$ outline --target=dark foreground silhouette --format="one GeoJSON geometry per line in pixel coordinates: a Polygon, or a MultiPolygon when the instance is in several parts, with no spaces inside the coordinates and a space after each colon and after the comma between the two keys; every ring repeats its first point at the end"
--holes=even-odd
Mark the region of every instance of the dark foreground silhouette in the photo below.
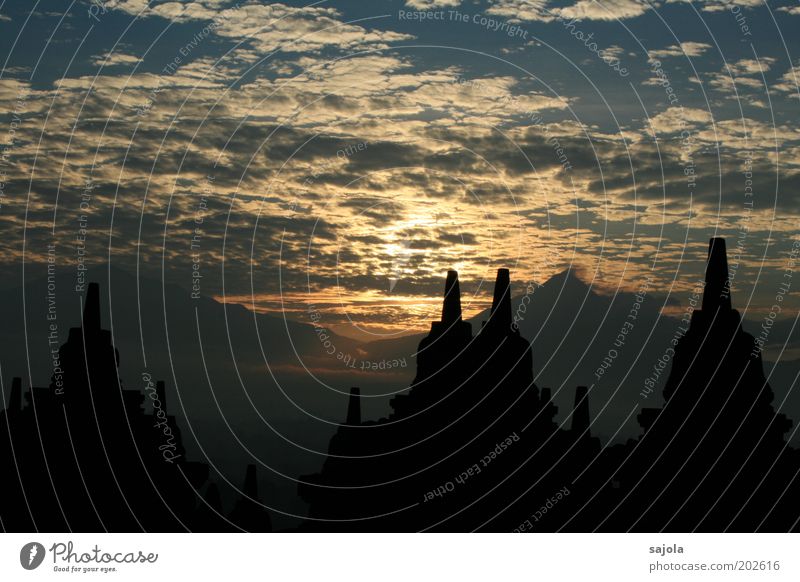
{"type": "MultiPolygon", "coordinates": [[[[605,446],[591,434],[590,387],[577,387],[574,407],[563,425],[556,424],[550,389],[534,385],[531,347],[513,322],[509,270],[498,271],[490,317],[478,331],[462,319],[458,275],[452,271],[447,274],[442,316],[419,346],[416,376],[410,389],[392,398],[390,415],[377,421],[361,421],[359,388],[352,388],[346,418],[329,443],[329,455],[318,474],[302,477],[298,493],[310,507],[304,530],[356,531],[788,531],[797,529],[800,507],[797,503],[800,456],[785,441],[791,422],[775,411],[756,341],[742,329],[739,313],[732,309],[724,239],[711,239],[702,306],[669,347],[671,366],[662,409],[643,408],[638,416],[642,435],[622,445],[605,446]]],[[[220,492],[206,465],[188,460],[175,418],[168,414],[164,385],[145,375],[134,389],[123,387],[118,374],[119,355],[100,324],[99,287],[92,283],[87,293],[82,327],[70,329],[69,340],[54,353],[56,371],[48,388],[33,387],[23,395],[21,380],[13,379],[6,409],[0,413],[0,525],[4,531],[269,531],[271,518],[258,494],[255,466],[249,465],[233,511],[224,513],[220,492]]]]}
{"type": "Polygon", "coordinates": [[[724,239],[710,240],[702,309],[693,311],[689,327],[668,348],[673,366],[664,390],[665,406],[660,409],[644,408],[638,416],[643,435],[622,445],[603,447],[590,433],[589,388],[577,387],[574,408],[563,427],[555,424],[550,390],[533,384],[530,346],[513,325],[508,270],[499,270],[490,317],[474,335],[469,323],[462,321],[457,273],[448,273],[441,321],[432,323],[430,334],[420,343],[417,375],[409,392],[393,398],[391,415],[376,422],[360,422],[358,389],[352,389],[347,419],[330,442],[329,456],[320,473],[305,477],[299,493],[311,506],[307,529],[335,530],[566,531],[785,531],[797,529],[799,456],[784,440],[791,422],[772,408],[773,393],[764,376],[761,356],[753,337],[742,330],[739,312],[732,310],[724,239]]]}
{"type": "Polygon", "coordinates": [[[240,498],[230,516],[223,514],[218,486],[209,480],[209,468],[205,464],[187,461],[181,435],[174,416],[168,414],[164,384],[143,375],[139,389],[124,389],[118,374],[119,354],[112,344],[110,332],[100,327],[99,286],[93,282],[88,288],[81,328],[71,328],[67,342],[53,353],[55,372],[48,388],[31,387],[23,404],[21,379],[13,378],[7,409],[0,414],[0,472],[3,476],[0,517],[4,531],[269,531],[271,520],[258,499],[254,466],[248,466],[240,498]],[[145,412],[144,401],[152,412],[145,412]]]}

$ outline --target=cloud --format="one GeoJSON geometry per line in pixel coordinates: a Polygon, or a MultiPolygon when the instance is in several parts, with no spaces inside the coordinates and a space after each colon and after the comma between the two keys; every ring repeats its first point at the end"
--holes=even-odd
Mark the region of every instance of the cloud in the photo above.
{"type": "Polygon", "coordinates": [[[478,245],[478,240],[474,234],[466,233],[440,233],[437,239],[452,245],[457,245],[461,244],[466,245],[478,245]]]}
{"type": "Polygon", "coordinates": [[[638,17],[644,14],[652,7],[658,4],[644,0],[604,0],[600,2],[593,0],[579,0],[576,4],[559,9],[558,14],[563,18],[568,19],[608,21],[613,20],[620,20],[638,17]]]}
{"type": "Polygon", "coordinates": [[[90,62],[94,65],[106,68],[122,66],[131,66],[139,64],[141,61],[140,57],[120,52],[114,52],[101,55],[95,55],[91,57],[90,62]]]}
{"type": "Polygon", "coordinates": [[[649,2],[645,0],[604,0],[600,2],[593,0],[581,0],[566,6],[553,6],[550,0],[499,0],[488,9],[487,13],[506,17],[512,21],[531,21],[550,22],[557,19],[565,19],[609,21],[633,18],[643,15],[649,8],[658,6],[658,2],[649,2]]]}
{"type": "Polygon", "coordinates": [[[625,55],[625,49],[617,45],[612,45],[607,48],[603,50],[603,60],[608,61],[619,60],[621,56],[625,55]]]}
{"type": "Polygon", "coordinates": [[[729,64],[728,67],[733,75],[737,76],[752,75],[759,75],[763,72],[769,71],[771,67],[776,61],[776,59],[771,57],[762,57],[759,59],[742,59],[732,64],[729,64]]]}
{"type": "Polygon", "coordinates": [[[729,10],[733,7],[749,9],[755,8],[764,4],[764,0],[737,0],[734,2],[730,0],[666,0],[667,3],[688,3],[700,5],[702,11],[707,12],[719,12],[729,10]]]}
{"type": "Polygon", "coordinates": [[[202,32],[206,36],[213,34],[236,41],[246,41],[262,53],[277,50],[297,52],[317,51],[327,47],[351,50],[358,48],[383,48],[391,43],[414,38],[410,35],[389,31],[383,31],[346,23],[341,20],[339,11],[333,8],[309,6],[305,7],[294,7],[281,4],[236,4],[223,0],[197,0],[189,3],[169,2],[158,4],[149,4],[144,0],[121,0],[107,7],[146,17],[159,17],[182,23],[197,21],[208,22],[202,32]]]}
{"type": "Polygon", "coordinates": [[[461,0],[406,0],[406,6],[419,10],[425,11],[426,10],[432,10],[442,8],[450,8],[459,6],[461,4],[461,0]]]}
{"type": "Polygon", "coordinates": [[[499,0],[486,10],[487,14],[504,17],[513,22],[526,21],[531,21],[550,22],[558,16],[547,8],[549,0],[499,0]]]}
{"type": "Polygon", "coordinates": [[[752,59],[744,59],[728,64],[719,72],[706,74],[709,85],[719,92],[734,98],[740,92],[748,90],[763,90],[765,86],[762,74],[768,72],[777,60],[771,57],[763,57],[758,60],[752,59]]]}
{"type": "Polygon", "coordinates": [[[707,111],[702,109],[686,107],[671,107],[650,118],[650,124],[656,133],[665,134],[678,134],[688,127],[696,127],[708,124],[712,121],[712,115],[707,111]]]}
{"type": "MultiPolygon", "coordinates": [[[[618,132],[601,121],[596,102],[533,46],[528,54],[556,83],[559,96],[508,68],[481,67],[473,57],[460,61],[439,50],[431,62],[419,51],[384,50],[346,56],[345,51],[391,46],[402,34],[344,23],[344,16],[331,8],[302,9],[280,5],[242,4],[205,1],[190,3],[117,3],[132,13],[145,8],[145,19],[175,17],[181,23],[167,53],[151,54],[140,72],[110,69],[96,78],[85,69],[51,85],[39,80],[34,88],[13,80],[0,81],[0,107],[11,112],[21,90],[26,89],[25,113],[9,155],[2,224],[19,230],[30,186],[28,257],[52,240],[52,219],[57,216],[56,238],[66,261],[72,258],[81,191],[90,177],[96,185],[90,211],[94,261],[107,260],[112,208],[114,260],[129,265],[138,252],[144,262],[160,263],[163,252],[167,269],[184,272],[198,205],[208,174],[216,176],[203,225],[203,261],[217,267],[224,249],[231,290],[248,291],[248,266],[257,263],[265,295],[279,297],[276,270],[282,269],[282,282],[300,293],[311,263],[317,289],[335,299],[340,295],[369,304],[370,317],[389,319],[385,290],[375,291],[376,273],[386,273],[404,252],[403,275],[408,297],[441,285],[441,265],[453,265],[468,278],[479,279],[486,265],[516,264],[523,280],[542,259],[540,240],[547,235],[566,247],[576,235],[593,243],[605,239],[612,261],[621,266],[632,223],[656,238],[665,224],[667,246],[680,250],[682,229],[690,218],[693,230],[734,224],[742,208],[740,192],[743,153],[751,152],[759,189],[766,193],[779,170],[782,190],[776,229],[794,228],[799,210],[794,197],[800,174],[800,133],[786,121],[771,124],[767,115],[741,119],[714,93],[710,111],[688,91],[681,94],[684,107],[660,111],[652,120],[658,147],[638,105],[616,92],[613,105],[625,127],[618,132]],[[195,30],[208,27],[211,42],[168,73],[154,73],[195,30]],[[686,188],[686,156],[694,157],[701,183],[694,195],[686,188]],[[279,44],[290,48],[259,64],[264,51],[279,44]],[[220,52],[239,39],[247,43],[218,63],[220,52]],[[682,147],[680,131],[692,129],[692,147],[682,147]],[[719,210],[719,173],[726,187],[719,210]],[[781,168],[770,165],[779,146],[781,168]],[[410,237],[423,242],[416,246],[401,244],[410,237]],[[565,170],[558,156],[567,157],[572,169],[565,170]]],[[[775,59],[741,59],[726,69],[700,74],[727,97],[724,77],[757,87],[761,69],[775,68],[775,59]]],[[[545,21],[563,13],[542,1],[504,0],[487,10],[511,18],[545,21]]],[[[644,11],[639,2],[611,2],[595,6],[570,0],[565,10],[592,20],[608,20],[609,11],[624,19],[644,11]]],[[[147,46],[126,46],[126,52],[108,55],[103,45],[87,48],[90,63],[132,67],[147,46]]],[[[659,57],[708,57],[709,45],[691,41],[650,52],[659,57]]],[[[13,236],[0,241],[6,263],[21,252],[13,236]]],[[[761,199],[753,222],[767,220],[770,208],[761,199]]],[[[775,89],[795,91],[789,70],[775,89]]],[[[586,247],[579,261],[592,261],[596,247],[586,247]]],[[[620,56],[625,45],[621,39],[607,54],[620,56]]],[[[763,104],[764,99],[748,98],[748,106],[763,104]]]]}
{"type": "Polygon", "coordinates": [[[769,88],[782,92],[789,93],[791,97],[798,97],[798,86],[800,85],[796,67],[792,66],[780,78],[777,82],[772,84],[769,88]]]}
{"type": "Polygon", "coordinates": [[[663,49],[648,51],[650,58],[660,58],[679,57],[683,56],[691,58],[696,58],[702,56],[707,50],[711,48],[711,45],[700,42],[689,41],[683,42],[678,45],[671,45],[663,49]]]}

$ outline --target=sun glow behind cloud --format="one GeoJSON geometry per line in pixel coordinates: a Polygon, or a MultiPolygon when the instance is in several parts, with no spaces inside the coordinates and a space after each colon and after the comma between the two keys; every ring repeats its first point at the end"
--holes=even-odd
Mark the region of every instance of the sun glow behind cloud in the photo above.
{"type": "MultiPolygon", "coordinates": [[[[793,64],[775,51],[757,56],[736,53],[722,63],[712,38],[667,39],[644,50],[612,32],[616,17],[633,24],[650,10],[640,2],[594,3],[568,3],[561,8],[637,73],[624,81],[543,10],[545,2],[520,15],[546,43],[535,41],[469,51],[456,43],[428,48],[442,33],[498,41],[467,23],[429,31],[386,17],[356,23],[334,8],[207,1],[190,3],[109,2],[108,19],[143,14],[132,26],[144,37],[171,24],[171,48],[146,54],[147,46],[133,36],[122,38],[123,49],[93,45],[80,67],[42,81],[26,79],[24,66],[0,80],[0,103],[12,112],[24,92],[23,110],[9,149],[1,221],[18,231],[27,210],[27,261],[43,261],[54,229],[66,263],[72,262],[77,219],[85,212],[90,222],[91,261],[105,260],[110,230],[114,260],[134,271],[136,259],[154,269],[164,256],[167,275],[184,286],[193,261],[192,238],[201,229],[196,258],[207,274],[204,291],[222,298],[221,284],[208,273],[226,269],[225,301],[305,321],[309,302],[325,307],[330,326],[354,325],[382,334],[424,329],[438,314],[445,270],[460,271],[468,317],[486,308],[496,268],[509,267],[518,289],[576,264],[601,290],[632,289],[651,270],[665,287],[687,288],[686,277],[701,268],[702,256],[687,257],[685,240],[700,244],[715,231],[733,237],[745,227],[752,233],[745,256],[756,266],[771,232],[784,233],[771,247],[778,254],[796,230],[800,151],[793,64]],[[658,57],[680,97],[678,104],[668,101],[663,78],[654,77],[651,57],[658,57]],[[745,165],[755,174],[758,195],[752,211],[744,204],[745,165]],[[93,186],[88,210],[79,206],[88,182],[93,186]],[[190,41],[210,22],[216,23],[195,47],[190,41]],[[690,160],[697,182],[690,188],[686,177],[690,160]],[[495,54],[520,55],[512,63],[495,54]]],[[[0,242],[9,266],[22,257],[19,243],[10,237],[0,242]]],[[[693,12],[681,2],[658,3],[666,15],[693,12]]],[[[510,17],[516,2],[499,2],[486,13],[510,17]]],[[[755,272],[744,270],[739,285],[749,284],[755,272]]],[[[728,15],[712,9],[707,17],[721,19],[728,15]]],[[[780,254],[766,277],[780,269],[780,254]]]]}

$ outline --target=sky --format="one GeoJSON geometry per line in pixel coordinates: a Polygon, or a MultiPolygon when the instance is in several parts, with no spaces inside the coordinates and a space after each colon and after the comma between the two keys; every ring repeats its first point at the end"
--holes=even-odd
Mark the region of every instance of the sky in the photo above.
{"type": "Polygon", "coordinates": [[[306,323],[321,313],[325,324],[350,337],[381,339],[423,330],[438,316],[446,270],[459,270],[467,316],[488,306],[496,269],[509,267],[517,293],[570,267],[600,292],[635,291],[647,280],[680,311],[701,277],[709,237],[727,237],[735,306],[752,318],[795,318],[799,304],[793,278],[799,243],[800,141],[797,76],[800,6],[792,1],[584,0],[428,0],[315,2],[91,0],[0,0],[0,223],[0,269],[7,284],[46,274],[48,260],[67,276],[59,281],[64,294],[80,292],[83,265],[111,264],[129,272],[156,274],[187,290],[306,323]],[[785,284],[795,288],[778,304],[776,298],[785,284]]]}

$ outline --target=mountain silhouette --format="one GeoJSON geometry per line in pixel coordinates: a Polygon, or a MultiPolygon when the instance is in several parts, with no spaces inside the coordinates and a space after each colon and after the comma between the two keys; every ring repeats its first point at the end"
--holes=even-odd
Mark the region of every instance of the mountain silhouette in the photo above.
{"type": "Polygon", "coordinates": [[[533,531],[784,531],[797,529],[798,452],[788,443],[793,416],[773,390],[760,352],[731,295],[724,240],[711,239],[704,281],[682,318],[662,316],[663,301],[649,279],[639,280],[637,292],[599,293],[569,270],[540,285],[516,285],[507,269],[497,271],[491,309],[464,320],[457,272],[446,274],[441,315],[427,334],[365,344],[337,335],[325,327],[271,317],[206,298],[188,301],[186,289],[109,269],[81,293],[71,293],[68,282],[54,300],[49,294],[52,277],[27,280],[25,288],[3,289],[4,336],[0,463],[8,479],[0,504],[0,519],[5,530],[98,531],[254,531],[295,528],[330,531],[533,531]],[[341,390],[342,380],[375,378],[368,373],[332,374],[327,343],[365,360],[409,358],[410,366],[366,385],[341,390]],[[25,379],[4,375],[22,362],[25,379]]]}

